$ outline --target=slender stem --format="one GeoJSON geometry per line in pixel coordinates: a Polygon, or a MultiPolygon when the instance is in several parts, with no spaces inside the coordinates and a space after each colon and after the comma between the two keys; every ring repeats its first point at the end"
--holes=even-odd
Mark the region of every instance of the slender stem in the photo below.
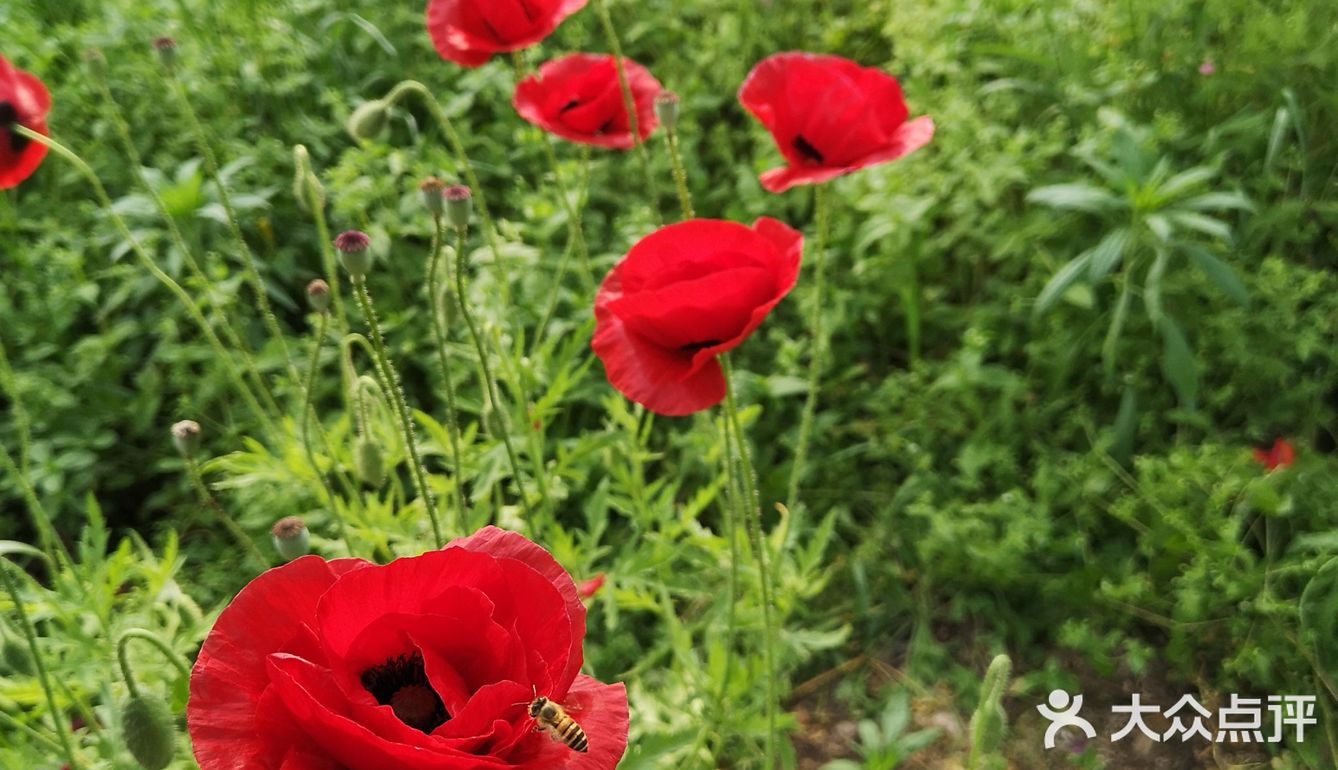
{"type": "Polygon", "coordinates": [[[256,562],[262,571],[267,570],[271,565],[263,554],[251,539],[212,496],[205,484],[198,465],[194,457],[186,457],[185,462],[188,476],[202,504],[211,510],[220,523],[238,543],[256,562]]]}
{"type": "Polygon", "coordinates": [[[496,381],[492,374],[488,353],[481,334],[470,310],[465,281],[467,264],[465,256],[466,228],[457,228],[455,281],[461,314],[469,330],[483,373],[484,384],[495,412],[499,417],[497,428],[506,450],[524,515],[531,535],[537,535],[532,512],[524,487],[519,463],[504,416],[504,411],[496,381]]]}
{"type": "Polygon", "coordinates": [[[338,525],[341,537],[351,556],[353,552],[353,547],[348,532],[348,528],[338,510],[336,497],[317,461],[310,437],[311,420],[314,412],[313,398],[316,374],[319,368],[320,353],[325,341],[329,325],[329,312],[320,312],[316,334],[303,388],[303,398],[300,427],[301,441],[306,458],[314,473],[325,495],[331,516],[338,525]]]}
{"type": "Polygon", "coordinates": [[[689,190],[687,185],[685,168],[682,162],[676,128],[666,128],[665,135],[672,166],[672,172],[684,221],[685,220],[693,219],[695,215],[689,190]]]}
{"type": "Polygon", "coordinates": [[[723,418],[719,421],[722,456],[725,465],[726,477],[725,503],[722,507],[725,533],[730,545],[729,603],[726,634],[724,643],[725,659],[716,706],[721,707],[727,694],[734,663],[734,642],[737,627],[736,608],[739,596],[738,580],[739,560],[738,534],[735,513],[743,508],[733,457],[732,433],[727,419],[723,418]]]}
{"type": "Polygon", "coordinates": [[[766,708],[768,727],[766,746],[766,765],[768,769],[775,767],[775,749],[778,697],[776,661],[774,648],[776,629],[773,613],[772,587],[767,557],[767,544],[762,532],[762,519],[757,481],[749,449],[740,424],[734,391],[732,368],[727,354],[720,357],[726,380],[725,416],[733,436],[743,496],[748,509],[743,516],[750,544],[758,564],[763,610],[763,647],[766,670],[766,708]]]}
{"type": "Polygon", "coordinates": [[[77,761],[63,710],[56,703],[50,677],[39,649],[35,630],[26,612],[17,584],[9,571],[11,564],[7,559],[0,559],[0,576],[20,618],[20,623],[47,703],[48,709],[69,767],[73,770],[78,770],[83,766],[77,761]]]}
{"type": "MultiPolygon", "coordinates": [[[[569,229],[568,242],[558,263],[553,281],[553,289],[549,294],[549,299],[535,329],[530,352],[539,350],[545,338],[548,326],[554,314],[561,295],[561,285],[567,271],[572,253],[576,246],[575,237],[580,233],[584,247],[583,227],[579,226],[574,229],[569,229]]],[[[578,212],[584,207],[589,179],[589,154],[588,147],[582,147],[582,170],[579,200],[575,207],[578,212]]],[[[586,279],[589,290],[594,291],[594,283],[592,267],[589,263],[588,248],[583,253],[586,263],[586,279]]]]}
{"type": "Polygon", "coordinates": [[[139,697],[139,691],[129,663],[128,650],[129,642],[134,639],[139,639],[148,642],[158,649],[164,657],[177,671],[180,676],[188,679],[190,675],[190,666],[168,644],[156,635],[142,628],[132,628],[125,631],[117,640],[117,653],[120,669],[132,696],[139,697]]]}
{"type": "Polygon", "coordinates": [[[285,337],[279,326],[268,297],[267,291],[256,266],[255,258],[241,230],[240,221],[220,172],[220,167],[209,143],[208,138],[183,84],[169,67],[167,77],[181,109],[188,121],[198,150],[203,157],[206,169],[213,182],[226,216],[227,224],[243,263],[244,271],[255,295],[265,325],[269,333],[277,341],[293,384],[299,381],[298,372],[290,356],[285,337]]]}
{"type": "Polygon", "coordinates": [[[162,270],[148,254],[113,207],[111,200],[95,171],[74,152],[55,140],[15,123],[10,129],[16,134],[40,143],[75,166],[89,182],[100,204],[115,224],[120,234],[130,245],[139,260],[152,275],[175,295],[204,335],[255,417],[270,435],[275,435],[276,429],[270,415],[263,409],[238,370],[234,361],[193,299],[178,283],[162,270]]]}
{"type": "Polygon", "coordinates": [[[650,198],[650,207],[654,221],[657,226],[662,223],[658,187],[651,169],[648,155],[640,138],[638,127],[638,118],[634,98],[627,80],[621,47],[616,28],[609,13],[605,0],[594,0],[593,4],[598,15],[611,52],[614,57],[617,78],[628,118],[632,143],[643,169],[650,198]]]}
{"type": "MultiPolygon", "coordinates": [[[[325,199],[322,185],[314,173],[308,172],[306,176],[308,184],[309,196],[308,203],[317,231],[318,239],[322,248],[322,258],[325,280],[329,283],[333,312],[336,319],[337,330],[342,334],[347,333],[349,327],[342,299],[336,256],[325,213],[325,199]]],[[[345,382],[345,388],[351,383],[345,382]]]]}
{"type": "Polygon", "coordinates": [[[19,454],[18,469],[25,474],[29,467],[31,437],[31,423],[26,409],[23,404],[13,372],[5,351],[3,340],[0,340],[0,391],[6,395],[10,402],[15,428],[19,441],[19,454]]]}
{"type": "Polygon", "coordinates": [[[400,425],[401,438],[410,462],[411,473],[417,492],[423,501],[429,517],[436,545],[439,549],[445,544],[436,506],[416,440],[411,416],[400,385],[399,377],[390,360],[364,277],[355,275],[352,279],[355,296],[372,334],[374,358],[382,387],[389,399],[400,425]]]}
{"type": "Polygon", "coordinates": [[[788,509],[798,512],[797,500],[807,457],[815,411],[822,361],[826,346],[826,340],[823,322],[825,307],[825,244],[828,226],[828,208],[826,187],[821,185],[815,188],[815,213],[817,230],[814,244],[811,250],[813,265],[813,289],[810,322],[811,337],[806,398],[804,403],[786,497],[788,509]]]}
{"type": "Polygon", "coordinates": [[[34,529],[37,533],[41,549],[46,558],[51,575],[55,576],[58,565],[70,565],[71,557],[57,534],[51,521],[26,476],[14,462],[7,449],[0,444],[0,458],[3,462],[6,470],[17,484],[26,504],[34,529]]]}
{"type": "Polygon", "coordinates": [[[468,513],[463,487],[464,479],[456,397],[447,348],[448,340],[446,310],[443,305],[439,271],[446,233],[442,217],[437,214],[434,218],[434,227],[429,264],[427,269],[428,301],[432,316],[439,365],[446,392],[446,412],[447,430],[454,476],[453,483],[457,507],[456,532],[465,534],[468,524],[468,513]]]}
{"type": "Polygon", "coordinates": [[[24,734],[29,738],[44,745],[46,749],[54,753],[60,753],[62,749],[61,745],[24,723],[19,721],[4,711],[0,711],[0,723],[12,728],[24,734]]]}

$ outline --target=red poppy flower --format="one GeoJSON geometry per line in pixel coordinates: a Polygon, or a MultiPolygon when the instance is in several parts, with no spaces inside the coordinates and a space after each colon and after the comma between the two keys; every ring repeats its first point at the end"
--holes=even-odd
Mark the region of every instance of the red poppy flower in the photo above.
{"type": "Polygon", "coordinates": [[[202,648],[191,674],[187,722],[195,756],[202,770],[431,770],[522,769],[613,770],[625,751],[629,724],[625,689],[580,674],[586,613],[571,579],[549,553],[519,535],[489,527],[436,551],[378,566],[354,559],[327,561],[309,555],[263,573],[242,590],[220,616],[202,648]],[[542,734],[527,707],[538,694],[562,705],[585,732],[589,744],[583,753],[542,734]]]}
{"type": "Polygon", "coordinates": [[[799,184],[817,184],[860,169],[899,158],[929,143],[934,133],[934,121],[926,116],[907,121],[908,112],[898,80],[875,68],[866,68],[840,57],[802,53],[781,53],[767,58],[754,67],[739,90],[738,100],[769,131],[788,165],[762,173],[760,181],[769,192],[780,192],[799,184]]]}
{"type": "Polygon", "coordinates": [[[1253,453],[1254,460],[1264,466],[1267,471],[1271,472],[1279,468],[1290,466],[1293,462],[1295,453],[1291,444],[1283,438],[1277,438],[1271,448],[1254,448],[1253,453]]]}
{"type": "Polygon", "coordinates": [[[563,20],[583,8],[589,0],[429,0],[426,16],[428,32],[437,51],[445,59],[467,67],[481,66],[494,54],[525,49],[538,43],[554,31],[563,20]]]}
{"type": "Polygon", "coordinates": [[[13,132],[11,126],[17,124],[47,136],[46,116],[51,106],[49,94],[41,82],[31,74],[15,69],[4,57],[0,55],[0,189],[7,189],[17,185],[33,173],[47,153],[46,145],[32,141],[13,132]]]}
{"type": "Polygon", "coordinates": [[[750,228],[735,222],[695,219],[663,227],[639,241],[603,281],[595,300],[596,327],[591,347],[603,362],[609,382],[627,397],[657,413],[670,416],[688,415],[719,403],[725,396],[726,384],[717,356],[740,345],[796,283],[802,247],[802,234],[778,221],[763,217],[750,228]]]}
{"type": "MultiPolygon", "coordinates": [[[[630,149],[633,145],[626,105],[618,79],[613,56],[578,53],[545,62],[536,73],[527,77],[517,84],[513,97],[513,105],[522,118],[548,132],[573,142],[615,149],[630,149]]],[[[658,125],[653,102],[663,88],[646,68],[624,57],[623,69],[635,105],[638,139],[644,142],[658,125]]]]}

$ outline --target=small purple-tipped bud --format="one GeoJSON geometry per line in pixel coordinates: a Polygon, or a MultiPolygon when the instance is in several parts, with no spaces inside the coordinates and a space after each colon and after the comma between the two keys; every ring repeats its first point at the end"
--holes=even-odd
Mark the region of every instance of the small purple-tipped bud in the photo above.
{"type": "Polygon", "coordinates": [[[355,109],[350,115],[346,124],[346,129],[352,138],[359,141],[366,141],[374,139],[384,130],[389,120],[389,104],[379,99],[366,102],[355,109]]]}
{"type": "Polygon", "coordinates": [[[277,553],[286,561],[291,561],[309,553],[310,549],[310,538],[309,533],[303,521],[296,516],[289,516],[276,521],[271,530],[272,540],[277,553]]]}
{"type": "Polygon", "coordinates": [[[340,260],[344,267],[352,276],[360,277],[366,274],[371,265],[370,239],[364,232],[353,230],[340,233],[332,242],[340,256],[340,260]]]}
{"type": "Polygon", "coordinates": [[[448,221],[455,229],[463,229],[467,227],[472,213],[472,193],[468,187],[461,185],[453,185],[445,189],[442,195],[445,202],[445,208],[448,221]]]}
{"type": "Polygon", "coordinates": [[[173,38],[166,36],[156,38],[153,42],[153,46],[157,53],[161,62],[166,69],[173,70],[177,63],[177,43],[173,38]]]}
{"type": "Polygon", "coordinates": [[[443,192],[446,188],[446,184],[440,179],[436,177],[428,177],[421,182],[419,188],[425,207],[434,218],[440,217],[443,213],[444,208],[443,199],[443,192]]]}
{"type": "Polygon", "coordinates": [[[200,447],[201,439],[201,426],[193,420],[184,420],[174,423],[171,427],[171,434],[174,445],[182,456],[188,458],[193,457],[200,447]]]}
{"type": "Polygon", "coordinates": [[[654,111],[659,121],[668,131],[672,131],[676,128],[679,112],[679,97],[673,91],[661,91],[654,100],[654,111]]]}
{"type": "Polygon", "coordinates": [[[330,295],[330,288],[327,282],[321,279],[314,279],[306,286],[306,292],[309,303],[312,308],[318,312],[323,313],[327,311],[330,305],[331,300],[330,295]]]}

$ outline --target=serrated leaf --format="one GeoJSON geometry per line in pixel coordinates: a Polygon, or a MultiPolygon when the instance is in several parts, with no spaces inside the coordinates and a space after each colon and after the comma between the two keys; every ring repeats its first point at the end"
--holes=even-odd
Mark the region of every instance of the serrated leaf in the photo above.
{"type": "Polygon", "coordinates": [[[1027,201],[1056,208],[1101,213],[1116,209],[1123,205],[1124,201],[1107,191],[1090,185],[1071,183],[1047,186],[1034,189],[1027,194],[1027,201]]]}
{"type": "Polygon", "coordinates": [[[1326,562],[1311,579],[1302,593],[1300,604],[1300,618],[1303,631],[1314,648],[1316,664],[1330,681],[1338,679],[1338,556],[1326,562]]]}
{"type": "Polygon", "coordinates": [[[1190,247],[1185,250],[1198,269],[1233,301],[1242,306],[1249,307],[1249,296],[1247,288],[1232,268],[1207,250],[1199,247],[1190,247]]]}
{"type": "Polygon", "coordinates": [[[1122,260],[1130,242],[1130,231],[1125,226],[1111,231],[1091,251],[1088,267],[1088,279],[1094,283],[1099,281],[1112,271],[1122,260]]]}
{"type": "Polygon", "coordinates": [[[1087,268],[1091,258],[1091,252],[1085,252],[1072,260],[1058,270],[1051,278],[1038,296],[1033,311],[1033,318],[1048,311],[1053,305],[1078,279],[1087,268]]]}
{"type": "Polygon", "coordinates": [[[1164,344],[1163,357],[1163,369],[1182,405],[1188,409],[1193,410],[1197,409],[1198,378],[1197,367],[1193,353],[1185,336],[1179,325],[1169,317],[1163,317],[1160,326],[1164,344]]]}

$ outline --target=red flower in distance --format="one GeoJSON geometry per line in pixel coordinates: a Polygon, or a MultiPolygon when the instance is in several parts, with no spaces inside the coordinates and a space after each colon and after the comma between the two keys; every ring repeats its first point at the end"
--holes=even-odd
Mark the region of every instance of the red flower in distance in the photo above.
{"type": "Polygon", "coordinates": [[[740,345],[794,285],[798,276],[803,235],[777,220],[762,217],[751,227],[728,221],[695,219],[663,227],[639,241],[605,278],[595,299],[596,326],[591,347],[603,363],[610,384],[630,399],[661,415],[682,416],[708,408],[725,398],[726,384],[717,356],[740,345]]]}
{"type": "MultiPolygon", "coordinates": [[[[541,129],[572,142],[615,149],[631,149],[633,145],[626,105],[619,83],[614,57],[607,55],[576,53],[546,62],[537,71],[517,84],[513,97],[513,105],[522,118],[541,129]]],[[[623,68],[636,110],[638,141],[645,141],[658,124],[653,104],[662,87],[646,68],[624,57],[623,68]]]]}
{"type": "Polygon", "coordinates": [[[805,53],[780,53],[767,58],[754,67],[739,90],[738,100],[770,133],[788,165],[762,173],[759,180],[767,191],[778,193],[800,184],[817,184],[854,171],[900,158],[927,144],[934,134],[934,123],[927,115],[908,121],[908,112],[898,80],[875,68],[866,68],[840,57],[805,53]]]}
{"type": "Polygon", "coordinates": [[[598,573],[593,577],[582,582],[577,587],[577,593],[583,600],[593,597],[603,586],[606,580],[605,573],[598,573]]]}
{"type": "Polygon", "coordinates": [[[1271,472],[1279,468],[1288,467],[1294,462],[1295,452],[1291,444],[1283,438],[1277,438],[1271,448],[1253,448],[1253,456],[1254,460],[1264,466],[1267,472],[1271,472]]]}
{"type": "Polygon", "coordinates": [[[46,116],[51,106],[50,97],[44,85],[33,75],[16,69],[0,55],[0,189],[7,189],[18,185],[33,173],[47,153],[46,145],[21,137],[10,128],[16,123],[43,135],[48,135],[46,116]]]}
{"type": "Polygon", "coordinates": [[[436,551],[378,566],[354,559],[328,561],[308,555],[259,575],[232,600],[207,637],[191,673],[187,723],[196,759],[203,770],[474,770],[480,768],[539,770],[613,770],[625,751],[629,725],[625,687],[604,684],[580,674],[586,613],[570,577],[548,552],[518,534],[489,527],[436,551]],[[582,753],[541,733],[527,706],[538,694],[562,705],[584,730],[589,747],[582,753]]]}
{"type": "Polygon", "coordinates": [[[537,44],[554,31],[563,20],[583,8],[589,0],[429,0],[426,15],[427,28],[434,46],[442,58],[467,67],[478,67],[497,53],[521,50],[537,44]]]}

